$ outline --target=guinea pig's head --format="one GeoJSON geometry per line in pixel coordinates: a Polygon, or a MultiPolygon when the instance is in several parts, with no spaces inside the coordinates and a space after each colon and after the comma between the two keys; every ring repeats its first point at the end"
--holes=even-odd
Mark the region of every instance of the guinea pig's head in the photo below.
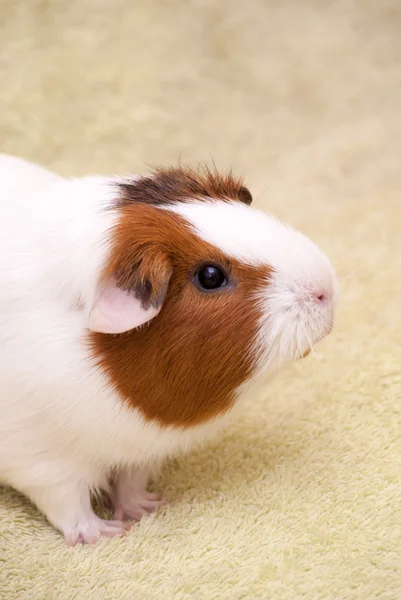
{"type": "Polygon", "coordinates": [[[271,371],[281,364],[306,355],[312,346],[328,334],[332,328],[335,297],[335,276],[329,260],[308,238],[264,213],[251,208],[251,195],[238,179],[206,171],[201,175],[182,168],[157,171],[154,175],[133,180],[126,179],[115,182],[117,219],[111,232],[109,257],[99,280],[98,293],[90,314],[91,343],[94,352],[124,401],[141,411],[145,419],[154,420],[164,425],[185,427],[197,425],[229,410],[233,405],[243,384],[261,373],[271,371]]]}

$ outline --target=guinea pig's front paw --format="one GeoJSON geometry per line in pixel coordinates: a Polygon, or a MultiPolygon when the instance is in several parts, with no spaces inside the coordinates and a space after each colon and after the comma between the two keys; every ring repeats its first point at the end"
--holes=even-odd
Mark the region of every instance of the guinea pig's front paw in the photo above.
{"type": "Polygon", "coordinates": [[[123,498],[120,498],[114,502],[114,511],[113,518],[122,521],[132,520],[139,521],[144,516],[150,514],[167,503],[158,495],[144,490],[139,493],[137,489],[134,494],[124,496],[123,498]]]}
{"type": "Polygon", "coordinates": [[[109,537],[120,536],[125,536],[127,531],[130,527],[130,525],[119,520],[103,520],[94,515],[89,518],[90,519],[79,521],[73,528],[64,530],[64,534],[66,541],[69,546],[75,546],[80,543],[85,544],[93,544],[97,542],[101,536],[109,537]]]}
{"type": "Polygon", "coordinates": [[[144,516],[150,514],[167,503],[157,494],[148,492],[146,489],[148,481],[148,472],[143,469],[130,468],[121,469],[117,475],[115,482],[111,500],[114,511],[113,518],[124,521],[129,520],[139,521],[144,516]]]}

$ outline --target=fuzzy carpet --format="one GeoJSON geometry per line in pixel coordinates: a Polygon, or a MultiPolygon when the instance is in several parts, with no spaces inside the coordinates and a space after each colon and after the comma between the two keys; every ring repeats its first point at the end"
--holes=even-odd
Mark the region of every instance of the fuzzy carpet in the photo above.
{"type": "Polygon", "coordinates": [[[68,175],[92,172],[117,173],[146,170],[148,164],[210,160],[244,175],[259,206],[303,229],[327,251],[337,266],[342,292],[335,330],[311,358],[292,366],[251,397],[239,418],[213,444],[167,465],[157,485],[171,505],[135,526],[126,539],[103,540],[96,546],[71,549],[24,498],[9,490],[0,490],[0,598],[6,600],[203,600],[374,600],[401,599],[401,6],[399,0],[110,0],[2,0],[0,7],[0,150],[37,161],[68,175]]]}

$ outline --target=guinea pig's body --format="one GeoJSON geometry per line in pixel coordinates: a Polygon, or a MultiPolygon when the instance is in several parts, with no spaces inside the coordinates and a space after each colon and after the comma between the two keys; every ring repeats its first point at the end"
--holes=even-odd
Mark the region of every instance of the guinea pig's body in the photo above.
{"type": "Polygon", "coordinates": [[[241,394],[244,385],[283,362],[301,356],[330,330],[333,316],[334,278],[330,263],[308,239],[247,206],[251,195],[236,179],[206,173],[202,176],[180,169],[163,170],[147,177],[65,179],[14,157],[0,156],[0,481],[12,486],[29,496],[71,543],[96,541],[100,535],[123,534],[126,519],[136,519],[160,506],[159,499],[145,490],[150,472],[165,458],[211,436],[222,424],[241,394]],[[115,521],[101,520],[92,511],[90,494],[98,489],[110,489],[115,521]]]}

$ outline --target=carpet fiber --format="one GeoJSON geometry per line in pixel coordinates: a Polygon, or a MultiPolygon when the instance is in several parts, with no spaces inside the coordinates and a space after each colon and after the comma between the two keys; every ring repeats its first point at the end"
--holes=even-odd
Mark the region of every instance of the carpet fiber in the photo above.
{"type": "Polygon", "coordinates": [[[67,548],[62,538],[22,496],[10,490],[0,490],[0,598],[7,600],[160,600],[172,599],[399,600],[401,591],[401,10],[399,0],[111,0],[2,0],[0,8],[0,150],[45,164],[63,174],[144,172],[149,164],[210,161],[244,175],[258,206],[303,229],[330,254],[341,280],[341,297],[335,330],[310,358],[289,368],[250,397],[241,414],[214,443],[167,465],[157,486],[171,504],[135,526],[126,539],[103,540],[94,547],[67,548]]]}

